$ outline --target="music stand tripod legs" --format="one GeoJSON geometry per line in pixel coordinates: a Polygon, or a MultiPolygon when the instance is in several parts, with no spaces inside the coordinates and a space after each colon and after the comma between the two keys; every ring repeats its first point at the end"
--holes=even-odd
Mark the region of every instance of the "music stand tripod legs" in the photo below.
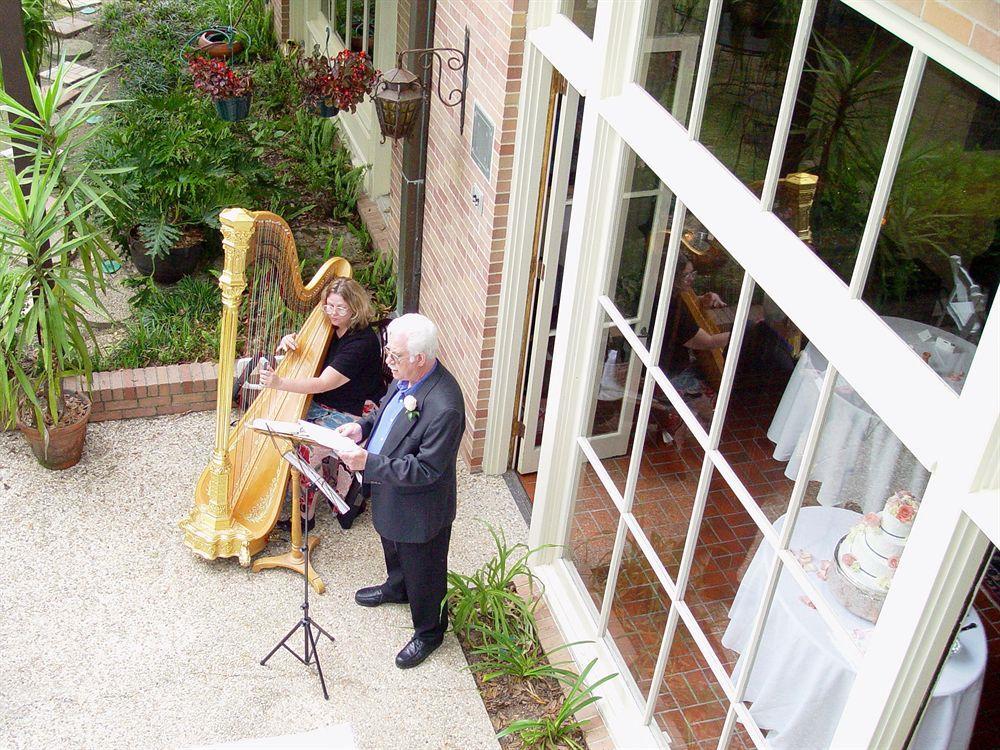
{"type": "MultiPolygon", "coordinates": [[[[309,612],[309,599],[310,575],[304,575],[304,598],[301,607],[303,614],[299,621],[259,663],[263,666],[282,647],[306,666],[310,666],[314,659],[325,700],[330,700],[318,654],[316,630],[332,642],[336,639],[311,619],[309,612]],[[304,632],[304,656],[299,654],[288,645],[288,641],[301,627],[304,632]]],[[[292,491],[292,523],[294,528],[299,515],[299,471],[293,467],[291,471],[292,491]]],[[[303,556],[305,571],[311,571],[309,560],[310,546],[308,523],[305,532],[301,537],[301,546],[299,550],[303,556]]]]}

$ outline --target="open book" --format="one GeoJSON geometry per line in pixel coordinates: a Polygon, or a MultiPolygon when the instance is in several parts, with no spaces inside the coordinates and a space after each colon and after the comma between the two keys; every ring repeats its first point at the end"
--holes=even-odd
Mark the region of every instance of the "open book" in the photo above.
{"type": "Polygon", "coordinates": [[[334,430],[303,420],[296,422],[287,422],[258,418],[253,421],[252,426],[254,430],[279,436],[293,438],[298,441],[316,444],[330,449],[337,453],[354,450],[358,447],[352,440],[338,433],[334,430]]]}

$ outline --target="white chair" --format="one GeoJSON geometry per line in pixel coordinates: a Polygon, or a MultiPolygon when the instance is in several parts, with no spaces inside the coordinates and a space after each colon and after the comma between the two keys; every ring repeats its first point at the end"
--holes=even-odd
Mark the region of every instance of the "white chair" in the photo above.
{"type": "Polygon", "coordinates": [[[982,330],[985,319],[986,296],[972,280],[969,274],[961,264],[961,257],[953,254],[949,259],[952,271],[954,283],[952,290],[937,301],[934,312],[936,325],[940,325],[946,315],[951,318],[958,330],[958,336],[971,341],[978,336],[982,330]]]}

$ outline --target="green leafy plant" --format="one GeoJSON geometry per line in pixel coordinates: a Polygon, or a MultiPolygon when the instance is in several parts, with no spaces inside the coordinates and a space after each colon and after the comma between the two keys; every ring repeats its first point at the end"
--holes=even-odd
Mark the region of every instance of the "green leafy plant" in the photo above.
{"type": "Polygon", "coordinates": [[[91,345],[96,346],[88,316],[103,310],[99,294],[103,287],[100,261],[114,258],[88,217],[113,195],[101,193],[89,199],[84,196],[82,176],[65,186],[59,176],[66,167],[66,154],[50,155],[39,148],[28,168],[19,175],[7,164],[0,196],[0,267],[3,271],[5,296],[0,302],[0,352],[5,365],[0,368],[0,415],[7,426],[12,425],[19,412],[45,434],[50,426],[60,425],[66,405],[62,382],[64,376],[83,375],[88,381],[92,373],[91,345]],[[74,253],[83,261],[79,266],[70,262],[74,253]]]}
{"type": "Polygon", "coordinates": [[[218,328],[221,318],[222,303],[217,284],[209,277],[190,276],[167,288],[160,288],[148,277],[139,277],[126,283],[134,289],[129,301],[134,318],[125,325],[125,335],[108,354],[97,358],[97,366],[106,370],[213,360],[217,359],[219,342],[218,328]]]}
{"type": "Polygon", "coordinates": [[[116,183],[134,210],[118,219],[112,228],[123,244],[131,228],[137,226],[151,257],[163,257],[184,233],[206,226],[218,226],[218,211],[228,205],[238,205],[246,200],[248,175],[241,169],[246,148],[231,137],[227,124],[217,118],[205,103],[197,101],[187,91],[176,91],[164,96],[143,96],[121,112],[110,126],[98,149],[99,159],[105,165],[125,165],[131,168],[116,183]]]}
{"type": "Polygon", "coordinates": [[[585,708],[600,700],[600,696],[594,694],[595,689],[617,676],[617,673],[607,675],[591,685],[585,683],[590,672],[597,663],[596,659],[591,661],[579,675],[570,680],[565,680],[569,689],[560,709],[555,715],[514,721],[497,734],[498,739],[511,735],[516,735],[526,748],[538,748],[542,750],[555,750],[559,748],[570,748],[574,750],[584,750],[584,746],[576,739],[576,735],[584,728],[586,722],[575,719],[575,715],[585,708]]]}
{"type": "MultiPolygon", "coordinates": [[[[470,651],[479,658],[468,666],[470,670],[482,674],[484,683],[503,675],[508,675],[523,679],[542,678],[574,678],[575,674],[561,665],[572,663],[568,660],[552,664],[536,641],[521,633],[513,634],[485,626],[476,629],[474,639],[476,643],[470,651]]],[[[580,641],[562,645],[550,652],[548,656],[560,651],[585,642],[580,641]]]]}
{"type": "Polygon", "coordinates": [[[448,575],[448,589],[443,606],[449,607],[453,631],[469,637],[474,629],[482,628],[507,634],[513,637],[534,640],[535,628],[534,612],[538,598],[526,600],[517,593],[514,582],[517,577],[524,576],[533,587],[535,579],[528,566],[529,557],[542,548],[530,549],[522,543],[509,545],[502,530],[488,526],[497,554],[471,575],[450,571],[448,575]]]}
{"type": "Polygon", "coordinates": [[[379,314],[383,317],[396,308],[397,302],[397,295],[396,278],[391,259],[377,254],[373,261],[367,265],[355,268],[354,278],[370,292],[379,314]]]}
{"type": "Polygon", "coordinates": [[[51,25],[52,2],[48,0],[22,0],[21,4],[24,35],[25,55],[31,78],[37,78],[42,64],[55,38],[51,25]]]}

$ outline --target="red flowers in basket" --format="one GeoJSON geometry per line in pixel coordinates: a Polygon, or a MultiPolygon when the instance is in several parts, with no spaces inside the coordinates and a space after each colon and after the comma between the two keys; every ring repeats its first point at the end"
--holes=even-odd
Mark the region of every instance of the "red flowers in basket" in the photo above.
{"type": "Polygon", "coordinates": [[[231,68],[224,59],[193,56],[189,60],[189,71],[192,77],[195,89],[210,96],[214,100],[222,100],[238,98],[248,96],[252,90],[252,79],[249,74],[242,74],[231,68]]]}
{"type": "Polygon", "coordinates": [[[365,52],[355,52],[345,49],[332,59],[320,54],[316,44],[312,55],[302,62],[302,86],[308,103],[315,106],[323,104],[345,110],[353,113],[366,94],[372,90],[379,73],[371,64],[365,52]]]}

